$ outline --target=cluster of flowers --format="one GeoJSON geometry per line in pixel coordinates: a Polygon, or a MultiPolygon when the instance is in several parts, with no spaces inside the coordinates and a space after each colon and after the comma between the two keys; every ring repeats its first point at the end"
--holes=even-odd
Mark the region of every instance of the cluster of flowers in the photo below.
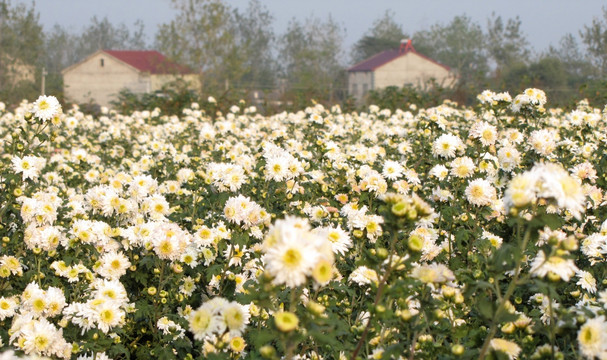
{"type": "Polygon", "coordinates": [[[143,358],[250,357],[312,359],[363,357],[436,358],[458,356],[485,358],[492,351],[510,358],[607,357],[604,342],[607,287],[601,280],[607,270],[607,220],[603,154],[607,149],[607,112],[580,102],[575,110],[546,109],[546,96],[540,89],[528,89],[512,99],[508,93],[482,92],[476,110],[448,102],[426,109],[389,110],[370,105],[368,111],[347,113],[317,104],[302,111],[263,116],[243,103],[232,106],[227,114],[218,113],[215,99],[185,108],[180,116],[164,115],[158,108],[123,114],[104,108],[96,118],[75,107],[63,111],[54,97],[43,97],[9,111],[0,103],[0,236],[0,349],[27,355],[82,359],[143,358]]]}
{"type": "Polygon", "coordinates": [[[540,111],[544,111],[543,106],[546,104],[547,100],[545,93],[541,89],[529,88],[524,91],[524,93],[517,95],[512,102],[511,106],[513,111],[518,113],[522,109],[537,109],[540,111]]]}

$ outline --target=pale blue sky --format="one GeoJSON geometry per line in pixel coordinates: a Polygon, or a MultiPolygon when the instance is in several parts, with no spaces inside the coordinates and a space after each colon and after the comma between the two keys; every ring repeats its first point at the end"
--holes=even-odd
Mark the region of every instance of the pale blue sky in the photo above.
{"type": "MultiPolygon", "coordinates": [[[[411,34],[419,30],[426,29],[438,22],[447,23],[456,15],[466,14],[483,27],[493,11],[504,19],[519,17],[528,40],[536,52],[547,49],[550,44],[557,45],[561,37],[567,33],[577,35],[584,25],[592,22],[593,17],[602,17],[602,7],[607,5],[604,0],[431,0],[418,1],[376,0],[261,0],[273,15],[275,31],[278,35],[285,30],[290,19],[294,18],[303,19],[312,15],[323,18],[329,14],[346,29],[346,52],[349,53],[351,45],[359,39],[386,10],[393,10],[404,31],[411,34]]],[[[37,0],[35,4],[40,14],[40,19],[45,29],[50,29],[56,22],[75,32],[80,31],[95,14],[100,18],[106,16],[113,24],[124,23],[130,26],[139,18],[144,22],[148,41],[152,40],[159,24],[171,21],[177,13],[172,9],[170,0],[37,0]]],[[[246,9],[248,0],[226,0],[227,4],[246,9]]],[[[31,4],[31,0],[13,0],[12,3],[22,3],[31,4]]]]}

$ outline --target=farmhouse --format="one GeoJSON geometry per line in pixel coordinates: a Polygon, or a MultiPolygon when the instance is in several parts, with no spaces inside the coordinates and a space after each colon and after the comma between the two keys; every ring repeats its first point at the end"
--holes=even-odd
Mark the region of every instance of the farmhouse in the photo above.
{"type": "Polygon", "coordinates": [[[163,85],[178,79],[182,79],[189,83],[191,89],[199,89],[199,76],[187,67],[174,63],[157,51],[107,50],[99,50],[82,61],[67,68],[62,71],[64,82],[64,92],[66,99],[78,103],[93,102],[103,106],[108,106],[121,90],[127,89],[136,94],[156,92],[161,89],[163,85]]]}
{"type": "Polygon", "coordinates": [[[387,50],[357,64],[348,69],[348,93],[359,101],[363,99],[368,91],[393,86],[401,87],[408,84],[422,88],[432,79],[443,86],[448,86],[452,84],[455,78],[449,67],[441,64],[419,53],[413,48],[411,40],[404,40],[399,49],[387,50]]]}

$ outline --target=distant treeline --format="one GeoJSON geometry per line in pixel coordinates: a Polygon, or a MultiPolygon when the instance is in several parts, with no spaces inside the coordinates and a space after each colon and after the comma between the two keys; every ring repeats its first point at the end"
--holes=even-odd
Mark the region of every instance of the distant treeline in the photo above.
{"type": "MultiPolygon", "coordinates": [[[[45,69],[46,92],[62,98],[62,69],[79,61],[99,49],[156,49],[175,60],[201,72],[201,92],[187,96],[203,99],[210,95],[235,100],[252,98],[254,93],[265,101],[268,112],[285,108],[291,110],[309,105],[311,99],[324,103],[338,103],[347,108],[358,106],[347,94],[347,67],[384,50],[397,48],[402,39],[411,38],[417,51],[450,67],[457,75],[458,81],[454,88],[440,90],[440,98],[447,97],[462,104],[473,104],[478,93],[485,89],[515,93],[527,87],[538,87],[546,91],[551,106],[568,106],[576,99],[587,98],[593,106],[603,106],[607,100],[607,11],[577,33],[565,35],[558,44],[540,52],[532,50],[521,28],[520,18],[504,19],[494,14],[482,25],[465,15],[456,16],[448,23],[438,23],[425,30],[409,34],[395,18],[394,13],[388,11],[374,23],[349,51],[344,48],[345,29],[330,16],[326,18],[310,17],[304,20],[292,19],[284,33],[276,35],[273,30],[273,16],[260,0],[251,0],[245,10],[234,8],[220,0],[176,0],[172,2],[178,14],[171,22],[159,26],[153,40],[145,39],[143,22],[139,21],[132,27],[113,24],[106,18],[93,17],[88,26],[74,34],[57,23],[50,31],[44,32],[34,5],[12,5],[10,0],[0,0],[0,100],[14,104],[25,98],[33,98],[39,93],[42,74],[45,69]],[[25,66],[33,69],[34,81],[16,75],[25,66]]],[[[368,101],[376,101],[379,91],[368,96],[368,101]]],[[[123,97],[133,98],[132,94],[122,93],[123,97]]],[[[436,87],[429,90],[436,95],[436,87]]],[[[183,90],[171,89],[176,94],[183,90]]]]}

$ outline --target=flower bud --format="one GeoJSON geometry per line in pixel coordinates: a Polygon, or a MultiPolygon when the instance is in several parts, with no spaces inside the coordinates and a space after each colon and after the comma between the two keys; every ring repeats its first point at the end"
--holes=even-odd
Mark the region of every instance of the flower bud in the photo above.
{"type": "Polygon", "coordinates": [[[455,344],[451,346],[451,351],[453,355],[460,356],[464,353],[464,346],[460,344],[455,344]]]}
{"type": "Polygon", "coordinates": [[[409,207],[407,203],[402,201],[392,205],[391,210],[392,213],[397,216],[401,217],[406,215],[409,209],[409,207]]]}
{"type": "Polygon", "coordinates": [[[276,352],[274,348],[270,345],[265,345],[261,347],[259,351],[263,358],[269,359],[274,357],[276,352]]]}
{"type": "Polygon", "coordinates": [[[418,252],[422,250],[424,243],[424,239],[417,235],[411,235],[408,239],[407,243],[408,247],[411,251],[418,252]]]}

